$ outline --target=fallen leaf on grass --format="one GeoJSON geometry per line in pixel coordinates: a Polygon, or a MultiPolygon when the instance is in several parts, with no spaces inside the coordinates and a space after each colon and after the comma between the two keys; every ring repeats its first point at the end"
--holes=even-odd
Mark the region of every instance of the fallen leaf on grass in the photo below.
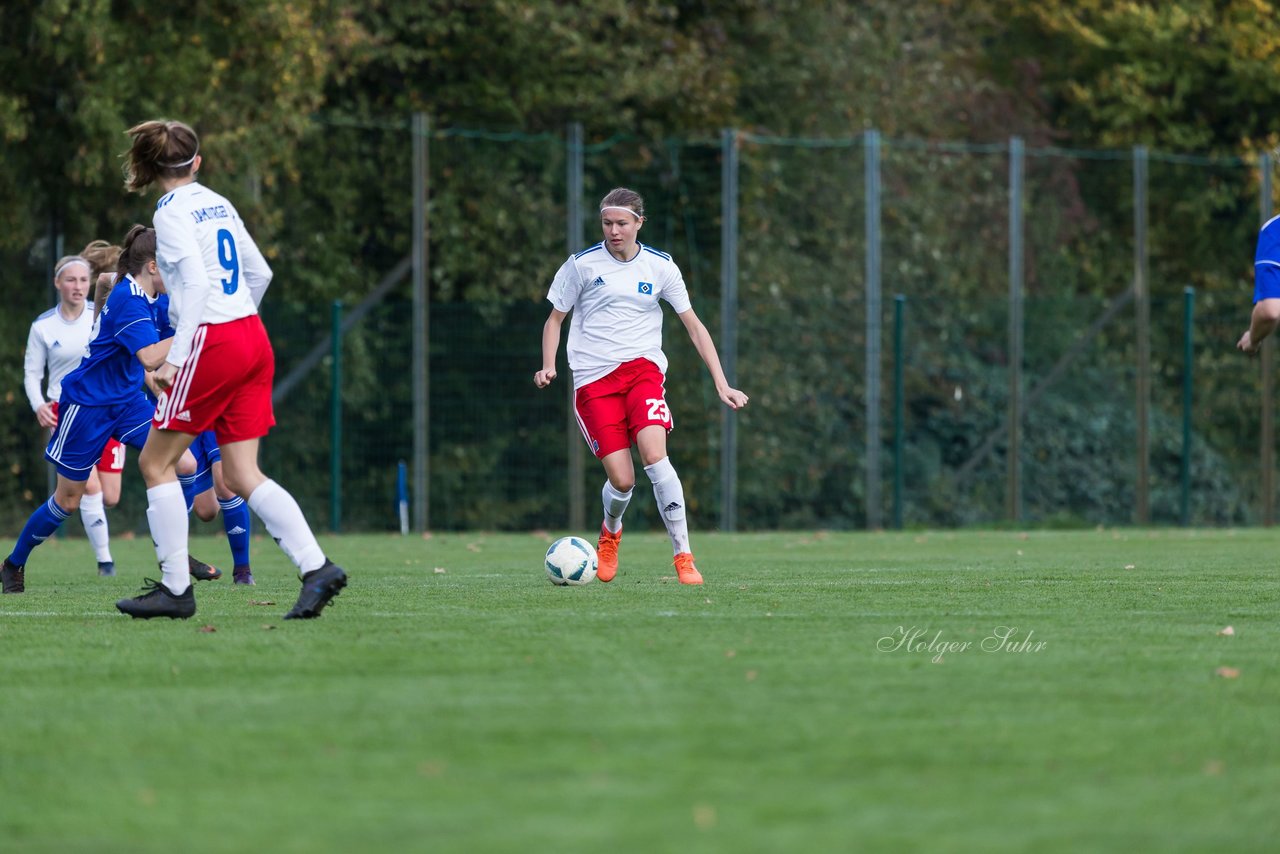
{"type": "Polygon", "coordinates": [[[445,574],[447,570],[442,567],[433,567],[433,574],[445,574]]]}
{"type": "Polygon", "coordinates": [[[1215,776],[1219,776],[1225,771],[1225,764],[1222,760],[1214,759],[1210,759],[1204,764],[1203,771],[1206,775],[1215,776]]]}
{"type": "Polygon", "coordinates": [[[1216,676],[1227,679],[1235,679],[1239,677],[1241,671],[1237,668],[1231,667],[1218,667],[1215,672],[1216,676]]]}
{"type": "Polygon", "coordinates": [[[273,630],[277,628],[275,625],[268,624],[261,627],[265,630],[273,630]]]}
{"type": "Polygon", "coordinates": [[[466,546],[467,550],[473,552],[477,553],[481,551],[480,545],[476,543],[468,543],[466,546]]]}
{"type": "Polygon", "coordinates": [[[257,600],[249,599],[248,604],[252,606],[274,606],[277,602],[265,600],[257,600]]]}
{"type": "Polygon", "coordinates": [[[209,625],[203,625],[199,630],[200,632],[205,633],[212,633],[217,631],[216,627],[209,625]]]}
{"type": "Polygon", "coordinates": [[[1234,628],[1229,625],[1217,632],[1217,636],[1234,636],[1235,632],[1234,628]]]}
{"type": "Polygon", "coordinates": [[[747,682],[751,682],[755,681],[758,675],[757,670],[748,670],[745,674],[745,678],[747,682]]]}
{"type": "Polygon", "coordinates": [[[693,818],[695,826],[700,830],[709,830],[715,827],[717,823],[717,813],[715,808],[709,805],[702,804],[693,806],[693,818]]]}
{"type": "Polygon", "coordinates": [[[1131,570],[1135,569],[1135,565],[1133,564],[1126,564],[1124,567],[1125,570],[1131,570]]]}

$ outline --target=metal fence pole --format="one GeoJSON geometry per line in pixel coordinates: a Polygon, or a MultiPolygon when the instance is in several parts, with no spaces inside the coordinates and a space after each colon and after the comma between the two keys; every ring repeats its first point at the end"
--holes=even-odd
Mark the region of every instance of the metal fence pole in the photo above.
{"type": "Polygon", "coordinates": [[[1009,140],[1009,252],[1008,261],[1009,311],[1008,328],[1009,368],[1008,437],[1006,499],[1006,514],[1009,521],[1018,522],[1022,516],[1020,445],[1023,415],[1022,410],[1022,398],[1024,347],[1023,290],[1024,284],[1023,246],[1025,221],[1023,200],[1025,165],[1025,151],[1023,139],[1015,136],[1009,140]]]}
{"type": "Polygon", "coordinates": [[[904,481],[903,459],[904,447],[904,334],[904,319],[906,296],[902,294],[897,294],[894,301],[893,347],[894,355],[893,385],[894,389],[893,416],[893,527],[898,530],[903,529],[903,503],[904,481]]]}
{"type": "MultiPolygon", "coordinates": [[[[738,195],[739,159],[737,131],[725,128],[722,132],[722,179],[721,348],[722,366],[728,383],[736,388],[738,285],[738,195]]],[[[720,529],[729,533],[736,530],[737,473],[736,466],[737,449],[736,418],[732,410],[722,406],[721,435],[721,490],[720,529]]]]}
{"type": "MultiPolygon", "coordinates": [[[[583,217],[584,175],[584,133],[582,124],[575,122],[568,125],[566,147],[566,205],[567,209],[566,238],[568,251],[571,255],[581,250],[585,241],[583,217]]],[[[575,412],[574,384],[571,371],[566,367],[564,380],[568,402],[566,429],[568,492],[568,522],[570,530],[581,531],[586,525],[584,475],[584,443],[575,412]]]]}
{"type": "MultiPolygon", "coordinates": [[[[1260,353],[1261,392],[1260,468],[1262,476],[1262,521],[1264,526],[1273,526],[1275,519],[1275,448],[1274,425],[1274,337],[1268,337],[1263,343],[1260,353]]],[[[1265,224],[1273,216],[1272,193],[1273,162],[1269,153],[1263,153],[1260,158],[1260,224],[1265,224]]]]}
{"type": "Polygon", "coordinates": [[[343,302],[336,299],[332,304],[331,361],[331,396],[330,419],[331,431],[330,470],[331,475],[330,488],[330,529],[334,532],[341,531],[342,503],[342,484],[341,480],[342,460],[342,326],[343,302]]]}
{"type": "Polygon", "coordinates": [[[425,532],[429,529],[430,423],[429,396],[429,292],[427,286],[427,270],[429,261],[427,203],[429,195],[429,117],[421,112],[413,114],[411,126],[413,157],[412,309],[413,453],[413,508],[414,530],[425,532]]]}
{"type": "Polygon", "coordinates": [[[881,528],[881,438],[880,434],[881,402],[880,374],[881,352],[881,263],[880,136],[877,130],[864,131],[865,237],[865,405],[865,502],[866,528],[873,529],[881,528]]]}
{"type": "Polygon", "coordinates": [[[1193,333],[1195,288],[1188,286],[1184,288],[1184,361],[1183,406],[1182,455],[1181,464],[1181,525],[1185,527],[1190,525],[1191,442],[1192,438],[1193,374],[1194,351],[1193,346],[1193,333]]]}
{"type": "Polygon", "coordinates": [[[1135,501],[1135,522],[1147,525],[1150,521],[1149,494],[1149,418],[1151,386],[1150,365],[1150,311],[1147,198],[1148,184],[1148,153],[1145,146],[1136,146],[1133,151],[1134,253],[1134,286],[1136,313],[1136,423],[1137,431],[1135,501]]]}

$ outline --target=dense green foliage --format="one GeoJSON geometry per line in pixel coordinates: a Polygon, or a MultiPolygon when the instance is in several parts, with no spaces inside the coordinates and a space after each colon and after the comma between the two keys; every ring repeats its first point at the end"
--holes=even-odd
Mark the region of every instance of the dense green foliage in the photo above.
{"type": "MultiPolygon", "coordinates": [[[[0,520],[12,527],[46,488],[19,372],[27,322],[48,304],[50,258],[149,218],[150,199],[123,194],[118,161],[129,125],[159,115],[184,118],[201,131],[207,164],[202,178],[237,202],[277,271],[265,312],[284,373],[327,331],[330,300],[356,305],[411,251],[411,113],[430,114],[433,519],[443,526],[544,526],[564,518],[567,421],[561,395],[531,390],[545,283],[575,240],[565,240],[565,125],[585,125],[587,203],[619,183],[642,190],[653,214],[641,239],[676,255],[704,321],[720,335],[720,129],[741,128],[739,380],[754,402],[741,416],[740,520],[744,526],[859,525],[864,515],[863,131],[882,132],[885,348],[891,293],[909,297],[907,488],[912,522],[945,523],[999,519],[1003,445],[969,477],[956,474],[1003,417],[1008,161],[1002,144],[1015,133],[1027,144],[1027,297],[1072,306],[1059,325],[1028,318],[1027,369],[1034,384],[1133,275],[1130,145],[1151,147],[1151,294],[1168,309],[1154,336],[1156,430],[1176,431],[1181,344],[1176,301],[1190,284],[1217,340],[1199,349],[1196,433],[1200,521],[1252,519],[1256,417],[1239,404],[1239,368],[1226,339],[1244,325],[1259,182],[1255,154],[1278,141],[1268,119],[1280,75],[1271,2],[1065,3],[745,0],[597,2],[312,2],[200,3],[192,9],[103,1],[5,4],[0,18],[0,284],[10,299],[0,354],[0,455],[14,486],[0,490],[0,520]]],[[[1125,314],[1099,335],[1076,374],[1110,384],[1112,416],[1076,411],[1080,388],[1051,387],[1028,417],[1025,452],[1080,466],[1070,476],[1042,466],[1028,489],[1028,518],[1126,521],[1131,445],[1132,340],[1125,314]]],[[[386,526],[395,461],[411,454],[405,283],[345,340],[345,518],[352,527],[386,526]]],[[[672,448],[700,524],[718,512],[720,409],[678,323],[667,334],[673,368],[668,388],[680,426],[672,448]]],[[[328,501],[328,377],[317,371],[291,394],[266,460],[316,514],[328,501]]],[[[590,463],[587,494],[593,501],[599,475],[590,463]]]]}

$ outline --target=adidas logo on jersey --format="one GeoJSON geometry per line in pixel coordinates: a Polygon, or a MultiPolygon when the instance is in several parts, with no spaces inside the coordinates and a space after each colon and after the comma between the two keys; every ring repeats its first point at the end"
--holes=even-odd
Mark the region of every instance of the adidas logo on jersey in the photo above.
{"type": "Polygon", "coordinates": [[[191,422],[191,416],[189,411],[182,411],[175,416],[175,420],[191,422]]]}
{"type": "Polygon", "coordinates": [[[243,527],[237,525],[229,531],[227,531],[227,535],[241,535],[247,533],[243,527]]]}
{"type": "Polygon", "coordinates": [[[605,282],[602,276],[597,276],[595,280],[591,283],[591,287],[600,287],[605,285],[605,282]]]}

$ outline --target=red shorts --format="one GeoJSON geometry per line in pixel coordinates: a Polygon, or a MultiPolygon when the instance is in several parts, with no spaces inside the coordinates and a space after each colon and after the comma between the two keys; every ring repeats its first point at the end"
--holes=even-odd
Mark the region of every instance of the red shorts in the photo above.
{"type": "MultiPolygon", "coordinates": [[[[119,474],[124,470],[126,458],[126,447],[116,439],[109,438],[96,468],[101,472],[119,474]]],[[[58,416],[59,406],[58,401],[53,401],[51,406],[54,417],[58,416]]]]}
{"type": "Polygon", "coordinates": [[[607,376],[579,388],[575,394],[575,411],[579,425],[590,448],[597,458],[630,447],[640,429],[650,425],[662,426],[670,433],[673,423],[665,398],[664,377],[656,365],[648,359],[640,358],[622,364],[607,376]]]}
{"type": "Polygon", "coordinates": [[[190,353],[174,379],[172,387],[160,396],[152,426],[157,428],[195,434],[213,429],[219,445],[263,437],[275,423],[271,399],[274,370],[274,355],[259,316],[255,314],[232,322],[200,325],[194,336],[190,353]]]}

